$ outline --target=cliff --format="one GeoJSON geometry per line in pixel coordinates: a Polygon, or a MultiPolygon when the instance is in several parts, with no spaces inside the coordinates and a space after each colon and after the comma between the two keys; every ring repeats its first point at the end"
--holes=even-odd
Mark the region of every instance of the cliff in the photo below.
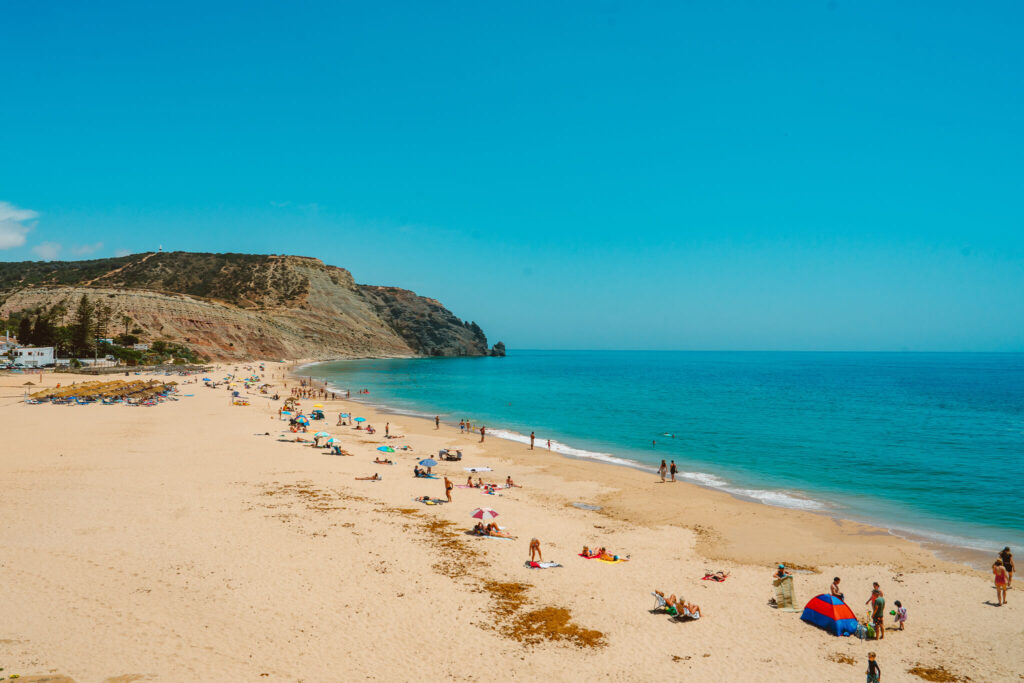
{"type": "Polygon", "coordinates": [[[114,310],[112,329],[121,331],[120,322],[127,315],[145,340],[163,339],[183,343],[213,360],[237,360],[251,358],[328,358],[370,356],[488,356],[486,336],[478,325],[460,320],[437,301],[397,288],[356,284],[348,271],[308,257],[267,255],[153,252],[123,257],[74,262],[34,262],[0,263],[0,306],[5,314],[62,305],[71,312],[84,292],[114,310]]]}

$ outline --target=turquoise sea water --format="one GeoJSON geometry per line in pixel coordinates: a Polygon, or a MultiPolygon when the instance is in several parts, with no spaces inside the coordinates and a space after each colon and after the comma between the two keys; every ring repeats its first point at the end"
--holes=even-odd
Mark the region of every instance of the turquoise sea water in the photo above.
{"type": "Polygon", "coordinates": [[[654,469],[662,458],[675,460],[686,479],[768,504],[827,512],[839,517],[872,522],[953,545],[984,550],[1024,545],[1024,515],[1020,506],[1024,483],[1024,354],[981,354],[512,351],[507,358],[475,358],[341,361],[310,366],[300,372],[325,379],[339,389],[369,388],[368,402],[456,423],[463,417],[488,427],[489,435],[524,441],[533,429],[540,445],[552,438],[556,450],[572,456],[615,461],[654,469]]]}

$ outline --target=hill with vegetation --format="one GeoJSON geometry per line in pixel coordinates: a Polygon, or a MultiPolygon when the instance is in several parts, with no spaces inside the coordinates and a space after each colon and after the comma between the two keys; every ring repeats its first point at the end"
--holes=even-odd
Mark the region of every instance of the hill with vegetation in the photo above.
{"type": "Polygon", "coordinates": [[[477,323],[462,321],[437,301],[399,288],[358,285],[346,269],[326,265],[318,259],[296,256],[170,252],[152,252],[122,257],[72,262],[0,262],[0,319],[30,342],[55,344],[67,353],[81,354],[97,348],[96,339],[117,337],[117,342],[158,342],[191,358],[223,360],[258,358],[328,358],[382,356],[488,356],[487,339],[477,323]]]}

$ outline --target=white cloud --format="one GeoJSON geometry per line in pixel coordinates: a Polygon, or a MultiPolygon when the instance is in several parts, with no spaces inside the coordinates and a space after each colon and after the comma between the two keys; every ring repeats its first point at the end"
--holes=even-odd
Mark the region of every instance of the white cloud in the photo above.
{"type": "Polygon", "coordinates": [[[38,212],[19,208],[5,201],[0,201],[0,249],[8,249],[21,246],[25,244],[27,234],[34,226],[26,223],[38,217],[38,212]]]}
{"type": "Polygon", "coordinates": [[[118,257],[122,257],[131,255],[132,253],[130,250],[121,248],[114,251],[114,256],[118,257]]]}
{"type": "Polygon", "coordinates": [[[85,256],[90,255],[101,249],[103,246],[103,242],[97,242],[90,245],[76,245],[69,250],[76,256],[85,256]]]}
{"type": "Polygon", "coordinates": [[[61,244],[53,242],[44,242],[32,248],[32,250],[35,254],[44,260],[52,261],[58,258],[62,248],[61,244]]]}

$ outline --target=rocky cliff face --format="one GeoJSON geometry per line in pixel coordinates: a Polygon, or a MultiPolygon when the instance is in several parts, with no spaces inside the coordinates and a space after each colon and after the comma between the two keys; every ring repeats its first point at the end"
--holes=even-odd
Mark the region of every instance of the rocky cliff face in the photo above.
{"type": "Polygon", "coordinates": [[[125,314],[132,319],[131,327],[142,328],[145,340],[165,339],[182,343],[215,360],[254,358],[328,358],[370,356],[487,356],[487,338],[476,324],[463,322],[438,302],[401,289],[356,284],[348,271],[307,257],[171,252],[78,262],[28,262],[0,264],[0,305],[6,313],[64,303],[71,311],[84,292],[113,308],[113,330],[125,314]]]}

